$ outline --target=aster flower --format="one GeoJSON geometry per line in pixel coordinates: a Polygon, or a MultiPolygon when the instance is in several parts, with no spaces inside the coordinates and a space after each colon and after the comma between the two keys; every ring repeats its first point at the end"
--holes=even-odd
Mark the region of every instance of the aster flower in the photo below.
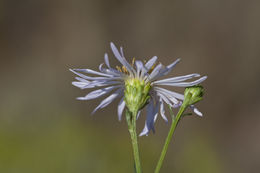
{"type": "MultiPolygon", "coordinates": [[[[199,74],[195,73],[187,75],[168,78],[159,80],[163,77],[169,74],[175,66],[180,60],[180,58],[167,66],[164,66],[160,63],[156,63],[157,57],[155,56],[145,63],[136,59],[130,64],[125,57],[121,46],[119,51],[112,42],[110,45],[116,59],[122,64],[122,67],[113,68],[110,66],[109,59],[107,54],[104,55],[104,59],[106,67],[104,67],[104,64],[100,64],[98,72],[90,69],[69,69],[78,76],[72,84],[80,89],[99,88],[87,94],[86,96],[76,98],[79,100],[89,100],[98,98],[112,93],[107,97],[96,107],[92,113],[96,112],[97,110],[107,106],[117,98],[121,98],[118,104],[117,112],[118,114],[118,119],[121,120],[123,111],[127,107],[131,112],[135,112],[138,118],[143,107],[146,107],[147,111],[146,119],[144,128],[140,135],[140,136],[147,135],[151,130],[154,131],[154,124],[159,114],[167,122],[167,118],[165,114],[165,104],[175,108],[181,106],[182,102],[184,99],[184,95],[164,88],[161,86],[184,87],[188,87],[200,84],[202,82],[208,77],[206,76],[200,78],[199,74]],[[186,81],[193,78],[197,78],[199,79],[189,82],[186,81]]],[[[202,116],[202,113],[193,105],[189,106],[197,115],[202,116]]]]}

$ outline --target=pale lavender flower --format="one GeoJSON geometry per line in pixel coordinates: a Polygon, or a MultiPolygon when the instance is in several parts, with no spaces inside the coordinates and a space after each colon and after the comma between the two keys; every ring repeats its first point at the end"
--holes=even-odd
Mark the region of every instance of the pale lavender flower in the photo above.
{"type": "MultiPolygon", "coordinates": [[[[147,85],[151,86],[149,93],[150,98],[146,106],[147,112],[145,126],[139,136],[148,135],[150,130],[154,131],[154,124],[159,114],[167,122],[167,118],[165,114],[165,106],[169,105],[174,108],[179,107],[184,99],[184,95],[161,87],[163,86],[184,87],[193,86],[199,84],[205,80],[208,76],[204,76],[194,81],[190,82],[185,81],[196,77],[200,77],[200,75],[196,73],[190,74],[189,75],[173,77],[159,80],[161,78],[170,73],[175,66],[181,59],[178,59],[169,65],[164,67],[161,63],[157,64],[157,57],[155,56],[145,63],[136,59],[133,64],[128,63],[124,55],[122,47],[120,47],[120,52],[112,42],[111,44],[111,48],[116,58],[122,65],[122,67],[112,68],[110,65],[108,55],[105,53],[104,59],[106,67],[104,67],[104,64],[100,64],[98,72],[90,69],[69,69],[79,77],[75,77],[77,81],[72,82],[73,85],[82,89],[93,88],[100,88],[89,93],[85,96],[76,98],[79,100],[89,100],[101,97],[111,93],[108,97],[103,100],[94,110],[93,113],[100,109],[105,107],[117,98],[121,98],[118,105],[117,111],[119,120],[121,120],[123,112],[126,106],[126,103],[124,97],[124,93],[126,81],[133,79],[145,82],[147,85]],[[95,77],[88,75],[96,75],[95,77]]],[[[191,104],[191,108],[196,115],[202,116],[202,113],[191,104]]],[[[141,110],[139,110],[137,117],[139,117],[141,110]]]]}

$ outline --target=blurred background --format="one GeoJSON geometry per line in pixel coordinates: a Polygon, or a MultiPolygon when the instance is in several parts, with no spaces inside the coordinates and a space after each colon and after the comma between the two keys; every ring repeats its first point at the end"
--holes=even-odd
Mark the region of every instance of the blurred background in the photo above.
{"type": "MultiPolygon", "coordinates": [[[[260,169],[260,115],[260,104],[259,99],[260,75],[260,1],[226,0],[202,0],[146,1],[64,0],[1,0],[0,5],[0,97],[0,173],[80,173],[133,172],[133,162],[131,145],[125,119],[121,122],[117,121],[116,108],[117,101],[92,116],[90,114],[102,99],[91,101],[77,101],[75,97],[87,95],[88,90],[81,90],[71,85],[75,75],[70,72],[68,68],[89,68],[97,70],[105,52],[109,54],[112,66],[120,65],[112,55],[108,42],[113,41],[116,45],[124,47],[126,57],[130,60],[133,57],[144,60],[156,55],[165,66],[181,56],[182,60],[169,76],[182,75],[196,72],[209,77],[203,84],[206,90],[204,100],[197,105],[204,115],[203,119],[196,116],[186,117],[182,120],[175,133],[174,140],[170,145],[162,170],[166,173],[258,173],[260,169]]],[[[156,133],[139,139],[144,173],[153,171],[169,128],[160,117],[156,124],[156,133]]],[[[143,129],[145,114],[138,121],[138,133],[143,129]]],[[[184,90],[173,88],[180,92],[184,90]]]]}

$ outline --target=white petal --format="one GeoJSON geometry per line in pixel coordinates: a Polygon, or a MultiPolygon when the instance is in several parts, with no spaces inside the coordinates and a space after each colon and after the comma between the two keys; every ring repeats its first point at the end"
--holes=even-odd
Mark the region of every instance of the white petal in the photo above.
{"type": "Polygon", "coordinates": [[[118,61],[124,66],[126,67],[126,68],[129,72],[129,73],[133,75],[134,72],[135,74],[135,71],[132,67],[126,60],[124,57],[122,57],[118,51],[118,50],[115,45],[111,42],[110,45],[113,52],[118,61]]]}
{"type": "Polygon", "coordinates": [[[72,82],[73,85],[80,88],[81,89],[91,88],[104,86],[113,85],[122,85],[124,84],[123,81],[116,81],[104,80],[92,81],[88,81],[84,79],[77,77],[75,78],[81,82],[76,81],[72,82]]]}
{"type": "Polygon", "coordinates": [[[109,59],[107,53],[105,53],[104,58],[105,64],[106,64],[108,68],[112,68],[110,66],[109,59]]]}
{"type": "Polygon", "coordinates": [[[113,77],[113,75],[106,74],[101,72],[99,72],[89,69],[73,69],[74,71],[81,72],[85,73],[98,75],[108,77],[113,77]]]}
{"type": "Polygon", "coordinates": [[[161,77],[162,76],[166,75],[170,72],[172,71],[172,70],[175,66],[180,60],[181,59],[178,59],[172,63],[165,68],[159,71],[161,72],[159,73],[155,76],[151,79],[154,80],[155,80],[161,77]]]}
{"type": "Polygon", "coordinates": [[[72,85],[73,85],[81,89],[85,89],[83,88],[85,87],[90,84],[86,82],[78,82],[74,81],[73,83],[72,81],[72,85]]]}
{"type": "Polygon", "coordinates": [[[179,101],[179,103],[173,105],[173,108],[178,108],[182,105],[182,101],[179,101]]]}
{"type": "Polygon", "coordinates": [[[172,102],[172,103],[176,104],[180,103],[179,102],[174,96],[169,94],[165,92],[160,90],[156,90],[158,94],[160,94],[166,97],[168,97],[166,98],[172,102]]]}
{"type": "Polygon", "coordinates": [[[149,76],[147,68],[142,64],[144,66],[142,66],[140,78],[143,80],[144,80],[149,76]]]}
{"type": "Polygon", "coordinates": [[[160,98],[160,113],[163,119],[167,122],[168,122],[168,120],[165,114],[164,104],[162,100],[162,98],[160,98]]]}
{"type": "Polygon", "coordinates": [[[120,122],[122,118],[122,114],[125,107],[125,103],[124,98],[123,96],[118,105],[118,111],[117,109],[118,113],[118,118],[120,122]]]}
{"type": "Polygon", "coordinates": [[[159,85],[171,86],[182,87],[187,87],[196,85],[204,81],[205,79],[206,81],[207,76],[205,76],[195,81],[189,82],[175,82],[177,83],[173,82],[161,82],[160,84],[156,84],[159,85]]]}
{"type": "Polygon", "coordinates": [[[199,77],[200,75],[196,73],[192,74],[186,75],[185,76],[181,76],[170,78],[165,79],[156,81],[152,83],[157,84],[163,82],[179,82],[184,81],[190,79],[194,77],[199,77]]]}
{"type": "Polygon", "coordinates": [[[116,88],[120,87],[122,86],[112,86],[104,88],[103,88],[96,90],[93,91],[88,94],[84,97],[79,97],[76,99],[81,100],[89,100],[93,99],[98,98],[107,94],[112,91],[112,90],[116,88]]]}
{"type": "Polygon", "coordinates": [[[147,106],[147,113],[146,118],[145,125],[142,131],[139,135],[140,136],[146,135],[147,136],[150,130],[149,128],[150,126],[151,119],[153,119],[153,102],[151,101],[147,106]]]}
{"type": "Polygon", "coordinates": [[[108,80],[121,79],[121,77],[108,77],[110,78],[106,77],[92,77],[84,75],[75,71],[71,69],[70,70],[70,71],[79,76],[82,78],[89,80],[108,80]]]}
{"type": "Polygon", "coordinates": [[[103,63],[99,65],[99,69],[101,72],[117,77],[115,76],[120,77],[122,77],[123,79],[124,74],[115,69],[111,68],[108,69],[103,67],[103,63]]]}
{"type": "Polygon", "coordinates": [[[138,61],[135,61],[137,71],[136,76],[137,77],[141,76],[140,75],[141,70],[142,72],[143,67],[143,63],[142,62],[137,60],[138,61]]]}
{"type": "MultiPolygon", "coordinates": [[[[160,105],[159,107],[159,102],[157,102],[154,112],[155,114],[153,124],[153,126],[156,121],[158,116],[159,110],[160,105]]],[[[154,134],[155,132],[154,125],[152,129],[153,130],[154,134]]]]}
{"type": "Polygon", "coordinates": [[[105,99],[96,107],[92,113],[92,114],[94,113],[99,109],[106,107],[108,105],[116,98],[120,95],[122,94],[122,88],[119,88],[118,90],[105,99]]]}
{"type": "Polygon", "coordinates": [[[193,112],[199,116],[201,116],[202,118],[203,114],[193,105],[190,106],[190,107],[193,111],[193,112]]]}
{"type": "Polygon", "coordinates": [[[154,133],[155,132],[154,125],[155,122],[157,118],[158,114],[159,105],[158,101],[156,101],[156,105],[154,105],[152,101],[148,104],[147,109],[147,115],[144,128],[140,134],[138,135],[141,136],[146,135],[146,137],[151,129],[154,133]]]}
{"type": "Polygon", "coordinates": [[[120,47],[120,52],[122,57],[124,57],[123,49],[124,48],[120,47]]]}
{"type": "Polygon", "coordinates": [[[196,108],[194,108],[194,113],[195,113],[199,116],[203,116],[203,114],[196,108]]]}
{"type": "Polygon", "coordinates": [[[79,77],[75,77],[75,79],[81,82],[87,82],[85,83],[91,82],[87,80],[79,77]]]}
{"type": "Polygon", "coordinates": [[[162,98],[163,101],[167,104],[171,106],[173,106],[173,105],[169,99],[162,94],[158,92],[157,91],[157,95],[161,98],[162,98]]]}
{"type": "Polygon", "coordinates": [[[111,85],[122,85],[122,82],[118,81],[94,81],[85,86],[80,89],[85,89],[90,88],[99,87],[111,85]]]}
{"type": "Polygon", "coordinates": [[[182,94],[177,93],[160,87],[154,87],[154,90],[157,91],[159,90],[160,91],[164,93],[165,93],[166,97],[167,95],[173,97],[174,97],[178,99],[184,100],[184,95],[182,94]]]}
{"type": "Polygon", "coordinates": [[[103,63],[99,65],[99,70],[104,73],[115,77],[119,77],[123,78],[124,74],[123,76],[123,73],[119,72],[119,71],[112,68],[110,68],[108,69],[103,67],[104,64],[103,63]]]}
{"type": "Polygon", "coordinates": [[[176,60],[171,64],[167,66],[165,71],[163,75],[167,75],[168,73],[172,71],[172,70],[175,66],[180,60],[180,58],[179,58],[176,60]]]}
{"type": "Polygon", "coordinates": [[[139,119],[141,111],[138,111],[137,116],[136,120],[137,119],[139,119]]]}
{"type": "Polygon", "coordinates": [[[145,125],[142,131],[139,135],[139,136],[143,136],[146,135],[147,137],[149,132],[147,123],[145,123],[145,125]]]}
{"type": "Polygon", "coordinates": [[[148,71],[152,68],[155,63],[157,59],[157,56],[155,56],[151,58],[145,65],[145,67],[146,67],[148,71]]]}
{"type": "Polygon", "coordinates": [[[158,64],[153,70],[149,76],[148,77],[148,81],[154,80],[152,79],[159,74],[161,69],[162,69],[162,64],[158,64]]]}

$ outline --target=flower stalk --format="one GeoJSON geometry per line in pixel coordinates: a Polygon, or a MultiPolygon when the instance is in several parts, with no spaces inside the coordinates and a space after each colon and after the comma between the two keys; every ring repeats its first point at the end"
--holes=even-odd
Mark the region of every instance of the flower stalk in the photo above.
{"type": "Polygon", "coordinates": [[[203,87],[201,86],[193,86],[195,87],[190,87],[185,89],[185,92],[184,97],[185,95],[184,101],[181,106],[175,118],[171,110],[172,118],[172,123],[166,139],[159,159],[155,170],[155,173],[159,173],[159,172],[161,168],[170,142],[172,138],[177,125],[183,114],[187,107],[201,100],[202,100],[203,92],[203,87]]]}
{"type": "Polygon", "coordinates": [[[166,155],[167,150],[170,142],[173,136],[173,134],[179,121],[181,117],[181,116],[187,107],[188,106],[183,104],[180,108],[179,111],[176,116],[172,121],[172,123],[166,139],[159,159],[155,170],[155,173],[159,173],[160,170],[162,166],[164,159],[166,155]]]}
{"type": "Polygon", "coordinates": [[[126,121],[127,119],[128,128],[131,138],[132,145],[134,158],[135,163],[135,167],[136,173],[140,173],[142,172],[141,169],[141,165],[139,152],[137,136],[136,129],[136,122],[137,112],[133,113],[131,113],[127,108],[126,110],[126,121]]]}

